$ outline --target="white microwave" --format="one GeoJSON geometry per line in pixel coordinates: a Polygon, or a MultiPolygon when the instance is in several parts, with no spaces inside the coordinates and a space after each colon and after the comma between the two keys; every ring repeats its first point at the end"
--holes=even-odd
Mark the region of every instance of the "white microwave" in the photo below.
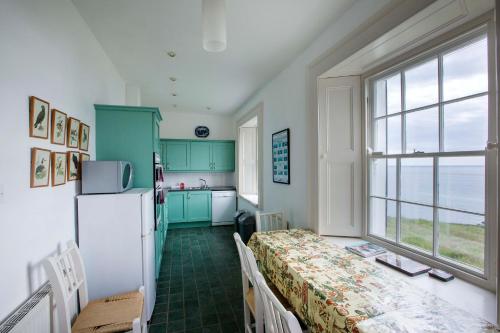
{"type": "Polygon", "coordinates": [[[132,164],[128,161],[83,161],[82,166],[82,194],[94,194],[117,193],[123,192],[133,187],[134,170],[132,164]]]}

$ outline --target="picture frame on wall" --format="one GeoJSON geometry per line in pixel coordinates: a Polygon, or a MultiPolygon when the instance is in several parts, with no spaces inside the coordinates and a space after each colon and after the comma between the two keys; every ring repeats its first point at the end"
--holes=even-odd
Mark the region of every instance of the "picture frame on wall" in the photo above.
{"type": "Polygon", "coordinates": [[[48,135],[49,121],[50,103],[34,96],[30,96],[29,101],[29,136],[31,137],[47,139],[48,135]]]}
{"type": "Polygon", "coordinates": [[[36,148],[31,148],[31,160],[30,183],[31,188],[43,187],[47,187],[49,184],[49,177],[51,157],[51,151],[46,149],[36,148]]]}
{"type": "Polygon", "coordinates": [[[80,121],[77,119],[70,117],[68,118],[67,133],[67,147],[72,148],[78,148],[79,146],[79,139],[80,125],[80,121]]]}
{"type": "Polygon", "coordinates": [[[290,184],[290,132],[289,128],[276,132],[272,134],[272,153],[273,175],[273,182],[276,183],[286,184],[290,184]]]}
{"type": "Polygon", "coordinates": [[[80,174],[79,170],[80,168],[80,155],[78,151],[68,151],[67,154],[67,180],[70,181],[74,181],[79,179],[80,174]]]}
{"type": "Polygon", "coordinates": [[[56,109],[52,109],[51,114],[51,143],[61,145],[65,145],[66,141],[67,121],[67,114],[56,109]]]}
{"type": "Polygon", "coordinates": [[[79,162],[80,162],[79,173],[79,179],[81,179],[82,166],[84,161],[89,161],[90,159],[90,155],[86,153],[80,153],[80,157],[79,162]]]}
{"type": "Polygon", "coordinates": [[[64,152],[52,152],[52,160],[51,164],[52,166],[51,171],[52,187],[62,185],[66,183],[67,161],[67,154],[64,152]]]}
{"type": "Polygon", "coordinates": [[[82,122],[80,123],[79,140],[79,149],[84,151],[88,151],[89,142],[90,134],[90,127],[82,122]]]}

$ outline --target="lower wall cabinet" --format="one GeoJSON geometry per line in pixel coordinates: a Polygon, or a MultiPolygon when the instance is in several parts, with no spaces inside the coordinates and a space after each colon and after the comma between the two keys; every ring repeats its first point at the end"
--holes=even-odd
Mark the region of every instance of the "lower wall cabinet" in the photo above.
{"type": "Polygon", "coordinates": [[[211,207],[211,191],[176,191],[168,193],[168,211],[169,223],[199,222],[211,221],[212,216],[211,207]]]}
{"type": "Polygon", "coordinates": [[[168,227],[168,212],[167,205],[157,205],[159,221],[158,219],[157,229],[154,236],[155,238],[155,265],[156,277],[158,280],[161,267],[161,265],[166,238],[167,231],[168,227]]]}

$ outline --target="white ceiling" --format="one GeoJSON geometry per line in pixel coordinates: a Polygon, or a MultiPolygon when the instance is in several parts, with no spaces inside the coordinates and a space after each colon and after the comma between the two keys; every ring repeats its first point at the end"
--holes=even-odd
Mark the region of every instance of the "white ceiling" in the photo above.
{"type": "Polygon", "coordinates": [[[228,48],[223,53],[209,53],[203,50],[201,32],[201,0],[73,0],[75,5],[126,82],[141,87],[142,105],[159,106],[163,111],[174,110],[173,103],[182,111],[226,114],[233,112],[258,89],[281,71],[331,23],[342,15],[356,0],[226,0],[228,48]],[[174,59],[168,57],[165,52],[173,50],[178,54],[174,59]],[[178,78],[174,84],[169,80],[171,76],[178,78]],[[178,97],[170,96],[175,91],[178,97]]]}

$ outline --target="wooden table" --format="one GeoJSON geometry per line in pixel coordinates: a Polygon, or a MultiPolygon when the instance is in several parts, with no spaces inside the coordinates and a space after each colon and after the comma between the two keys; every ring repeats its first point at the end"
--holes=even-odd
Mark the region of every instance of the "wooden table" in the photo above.
{"type": "Polygon", "coordinates": [[[389,274],[376,264],[331,244],[309,231],[301,230],[290,230],[253,234],[248,244],[255,254],[262,271],[286,298],[303,321],[315,332],[387,333],[392,332],[451,332],[455,333],[496,332],[494,326],[486,321],[456,307],[433,295],[389,274]]]}

